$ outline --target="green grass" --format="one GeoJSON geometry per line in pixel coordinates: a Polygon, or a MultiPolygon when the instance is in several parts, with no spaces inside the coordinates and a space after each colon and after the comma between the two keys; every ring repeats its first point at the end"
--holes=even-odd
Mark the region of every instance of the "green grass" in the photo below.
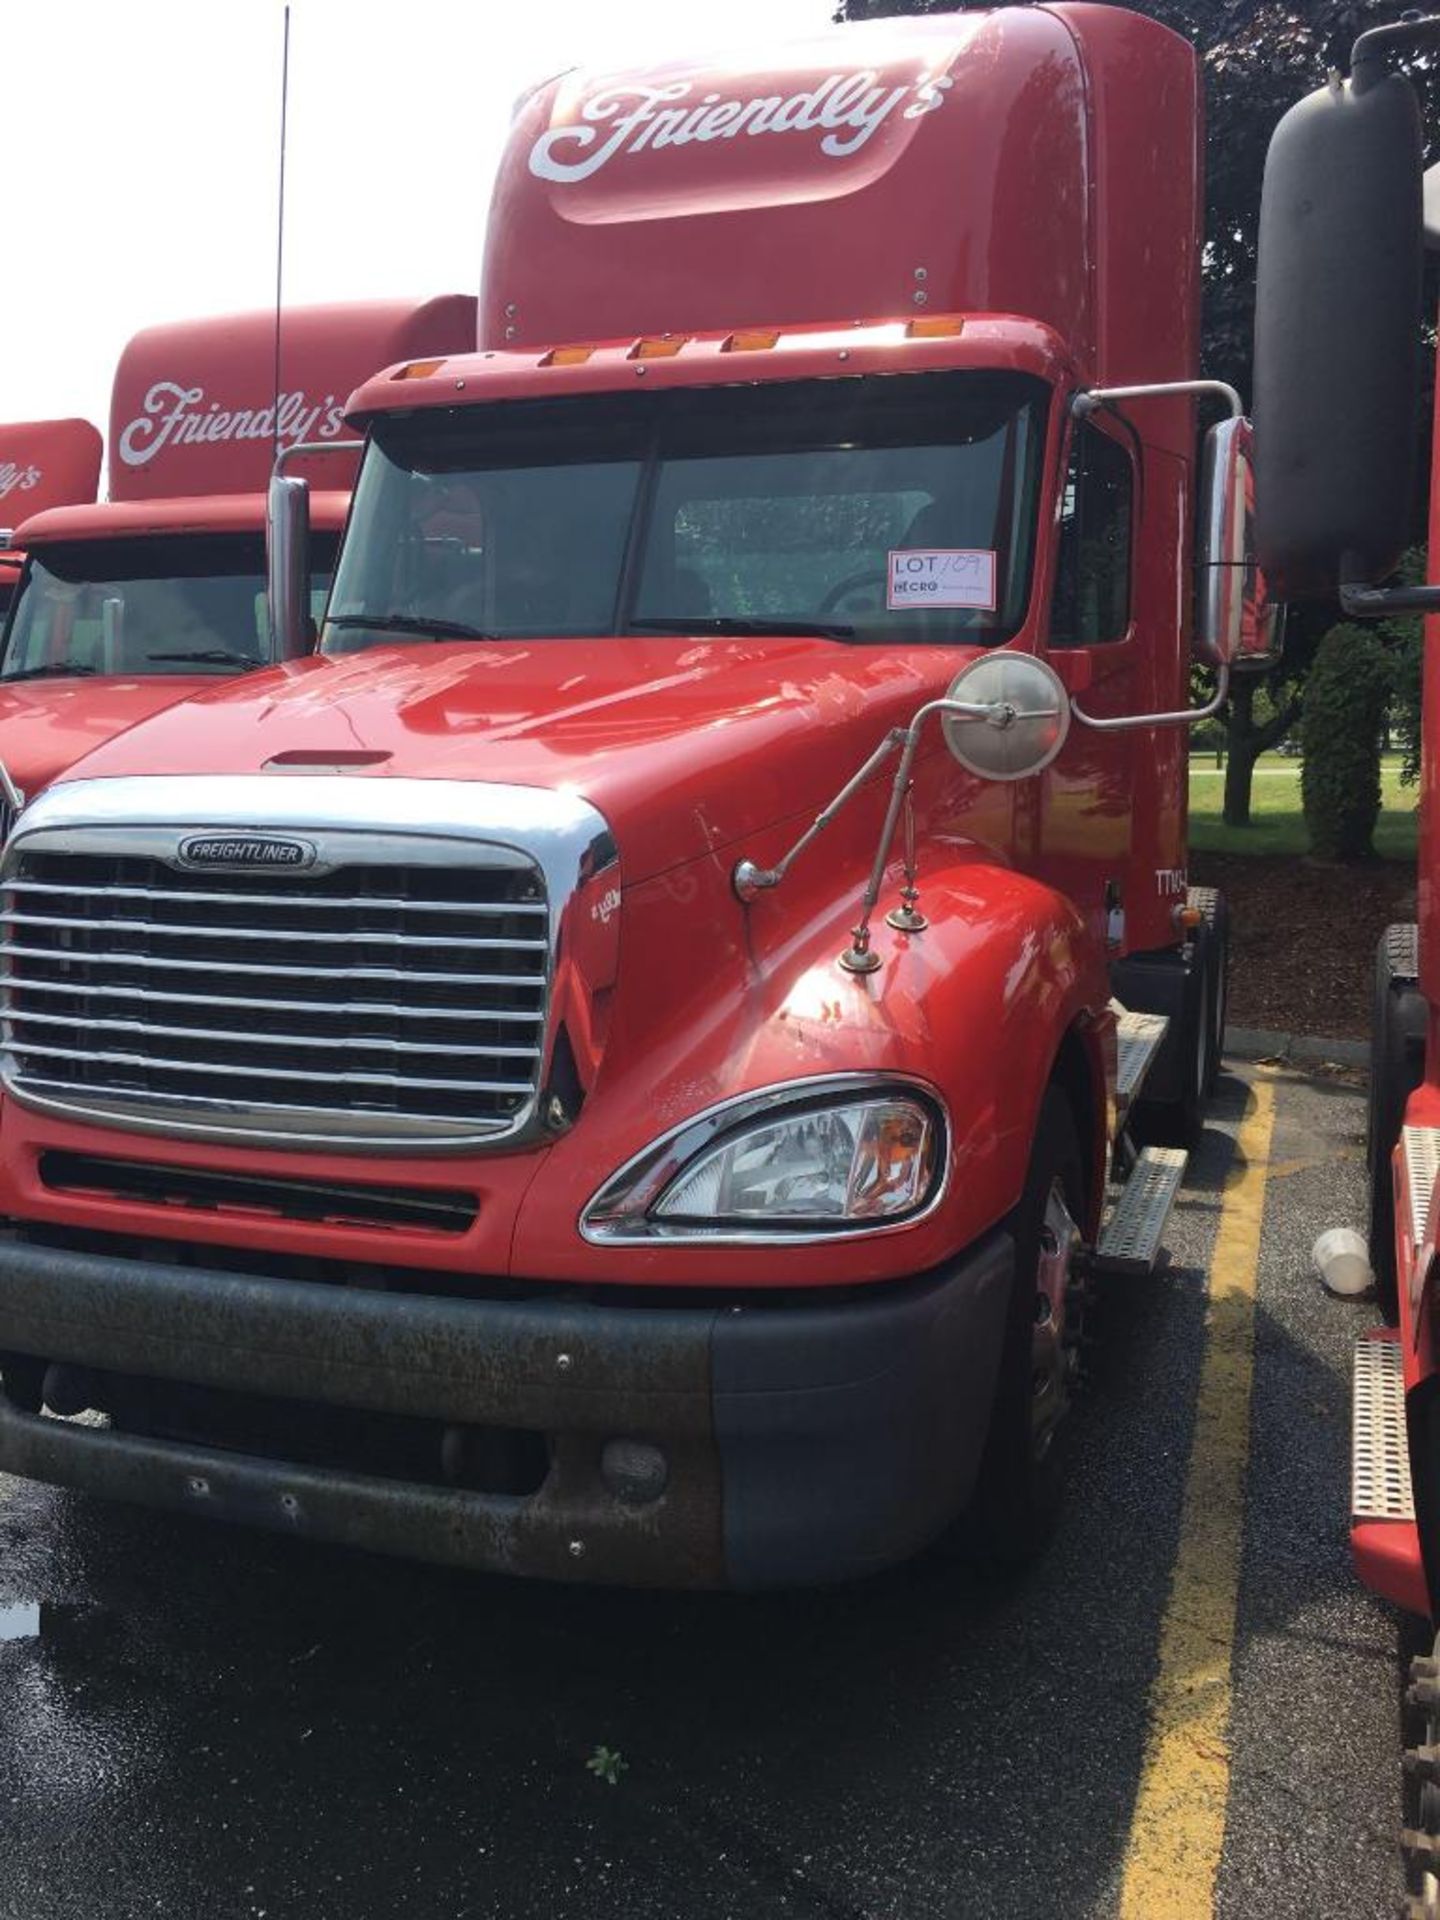
{"type": "MultiPolygon", "coordinates": [[[[1303,855],[1309,851],[1301,803],[1299,760],[1268,754],[1258,762],[1252,787],[1252,819],[1248,828],[1232,829],[1222,823],[1224,772],[1215,769],[1213,754],[1195,754],[1190,763],[1190,845],[1201,852],[1303,855]]],[[[1416,856],[1416,806],[1420,789],[1400,785],[1398,755],[1387,755],[1382,768],[1382,808],[1374,838],[1375,851],[1384,858],[1413,863],[1416,856]]]]}

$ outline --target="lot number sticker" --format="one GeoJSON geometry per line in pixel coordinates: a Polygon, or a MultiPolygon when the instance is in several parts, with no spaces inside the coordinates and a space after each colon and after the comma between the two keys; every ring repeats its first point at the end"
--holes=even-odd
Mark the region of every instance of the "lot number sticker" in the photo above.
{"type": "Polygon", "coordinates": [[[887,607],[892,610],[915,607],[962,608],[994,611],[996,604],[996,554],[994,550],[965,549],[889,549],[887,607]]]}

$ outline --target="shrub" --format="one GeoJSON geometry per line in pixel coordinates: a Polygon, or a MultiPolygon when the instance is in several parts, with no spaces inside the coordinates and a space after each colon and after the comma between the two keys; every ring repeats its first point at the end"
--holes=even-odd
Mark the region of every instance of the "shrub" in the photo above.
{"type": "Polygon", "coordinates": [[[1371,628],[1343,622],[1323,637],[1306,683],[1301,734],[1304,757],[1302,772],[1303,807],[1312,853],[1322,861],[1354,861],[1369,857],[1381,799],[1380,756],[1385,715],[1392,688],[1391,666],[1384,645],[1371,628]]]}

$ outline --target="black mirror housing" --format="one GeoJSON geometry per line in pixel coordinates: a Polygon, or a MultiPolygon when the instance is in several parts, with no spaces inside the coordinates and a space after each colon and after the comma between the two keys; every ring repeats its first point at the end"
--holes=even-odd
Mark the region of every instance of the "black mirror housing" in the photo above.
{"type": "Polygon", "coordinates": [[[1413,508],[1420,386],[1420,317],[1423,246],[1421,119],[1411,84],[1393,73],[1350,84],[1336,80],[1295,105],[1278,124],[1267,155],[1261,206],[1254,365],[1257,557],[1274,595],[1288,600],[1327,596],[1343,582],[1381,579],[1393,569],[1406,543],[1413,508]]]}

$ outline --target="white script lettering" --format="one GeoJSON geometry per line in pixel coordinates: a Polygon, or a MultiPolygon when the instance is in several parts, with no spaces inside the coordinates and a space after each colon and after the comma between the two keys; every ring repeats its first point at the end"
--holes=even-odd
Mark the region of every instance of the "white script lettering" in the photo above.
{"type": "Polygon", "coordinates": [[[226,410],[218,400],[207,401],[204,389],[161,380],[151,387],[142,404],[142,412],[122,429],[118,442],[119,457],[129,467],[145,466],[167,446],[255,440],[297,443],[314,438],[331,439],[339,436],[343,425],[343,406],[332,393],[315,403],[303,392],[281,393],[276,402],[258,409],[226,410]]]}
{"type": "Polygon", "coordinates": [[[819,150],[829,157],[845,157],[861,149],[903,105],[903,118],[912,120],[939,109],[954,81],[948,76],[921,72],[913,82],[887,88],[874,70],[830,75],[813,86],[783,98],[779,94],[743,101],[709,92],[693,103],[691,83],[606,89],[582,103],[579,121],[552,128],[533,143],[528,162],[530,172],[541,179],[570,184],[592,177],[618,155],[756,135],[822,132],[819,150]]]}

